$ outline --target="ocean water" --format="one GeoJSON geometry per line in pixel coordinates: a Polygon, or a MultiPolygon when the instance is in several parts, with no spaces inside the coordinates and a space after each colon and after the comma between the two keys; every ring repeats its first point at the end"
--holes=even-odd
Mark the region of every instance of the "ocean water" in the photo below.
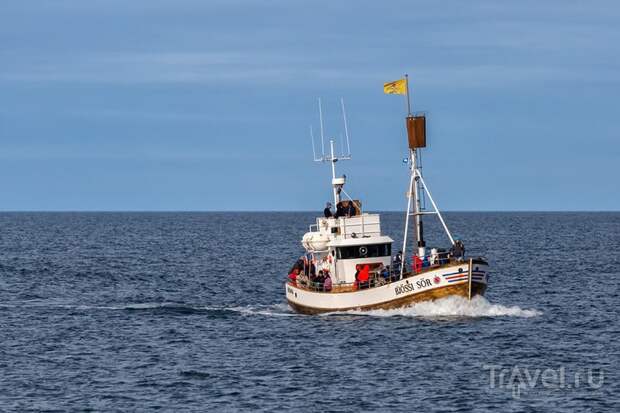
{"type": "MultiPolygon", "coordinates": [[[[618,372],[620,365],[620,213],[446,213],[446,220],[457,236],[464,240],[468,253],[486,256],[491,262],[490,284],[486,297],[471,301],[451,298],[397,310],[305,316],[291,312],[284,299],[283,279],[294,260],[302,253],[300,239],[316,215],[309,213],[1,213],[0,226],[0,411],[422,411],[502,411],[620,412],[618,372]]],[[[383,231],[401,243],[403,214],[383,214],[383,231]]],[[[429,243],[446,245],[436,223],[425,226],[429,243]]]]}

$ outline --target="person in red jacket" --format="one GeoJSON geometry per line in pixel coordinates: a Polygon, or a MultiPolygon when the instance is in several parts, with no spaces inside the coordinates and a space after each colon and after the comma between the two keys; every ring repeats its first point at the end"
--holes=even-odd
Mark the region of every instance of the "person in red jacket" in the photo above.
{"type": "Polygon", "coordinates": [[[292,271],[288,276],[289,280],[295,285],[296,285],[297,277],[299,274],[299,269],[296,268],[292,270],[292,271]]]}
{"type": "Polygon", "coordinates": [[[414,273],[418,273],[422,270],[423,262],[421,258],[416,255],[415,255],[411,258],[413,258],[413,265],[414,273]]]}
{"type": "Polygon", "coordinates": [[[356,273],[356,283],[358,288],[368,288],[369,286],[370,266],[367,264],[356,265],[357,272],[356,273]]]}

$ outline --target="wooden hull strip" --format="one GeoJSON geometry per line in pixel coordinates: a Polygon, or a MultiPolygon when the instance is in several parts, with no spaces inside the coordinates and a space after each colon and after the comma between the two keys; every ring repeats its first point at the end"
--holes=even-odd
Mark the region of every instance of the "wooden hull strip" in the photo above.
{"type": "MultiPolygon", "coordinates": [[[[431,301],[449,296],[459,296],[467,298],[469,295],[469,288],[468,283],[462,283],[429,290],[388,301],[371,305],[338,309],[333,309],[317,308],[303,305],[288,300],[288,304],[292,307],[294,311],[304,314],[316,314],[339,311],[360,310],[365,311],[379,309],[394,309],[404,307],[414,303],[426,301],[431,301]]],[[[486,290],[487,285],[483,283],[478,283],[474,281],[471,287],[471,293],[472,297],[478,295],[483,296],[486,290]]]]}

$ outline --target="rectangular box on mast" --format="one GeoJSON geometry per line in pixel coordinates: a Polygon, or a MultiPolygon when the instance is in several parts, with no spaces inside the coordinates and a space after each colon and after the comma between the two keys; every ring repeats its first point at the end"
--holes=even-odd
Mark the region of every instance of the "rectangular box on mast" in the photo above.
{"type": "Polygon", "coordinates": [[[407,116],[406,122],[409,146],[411,149],[420,148],[426,147],[426,124],[424,115],[420,115],[416,116],[407,116]]]}

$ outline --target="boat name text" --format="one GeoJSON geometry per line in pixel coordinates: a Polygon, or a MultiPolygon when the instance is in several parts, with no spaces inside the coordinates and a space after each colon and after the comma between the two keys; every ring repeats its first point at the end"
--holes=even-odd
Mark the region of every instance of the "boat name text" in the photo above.
{"type": "Polygon", "coordinates": [[[395,295],[400,295],[405,293],[410,292],[432,286],[431,280],[425,278],[425,279],[418,280],[415,284],[411,283],[408,283],[395,287],[395,295]]]}

